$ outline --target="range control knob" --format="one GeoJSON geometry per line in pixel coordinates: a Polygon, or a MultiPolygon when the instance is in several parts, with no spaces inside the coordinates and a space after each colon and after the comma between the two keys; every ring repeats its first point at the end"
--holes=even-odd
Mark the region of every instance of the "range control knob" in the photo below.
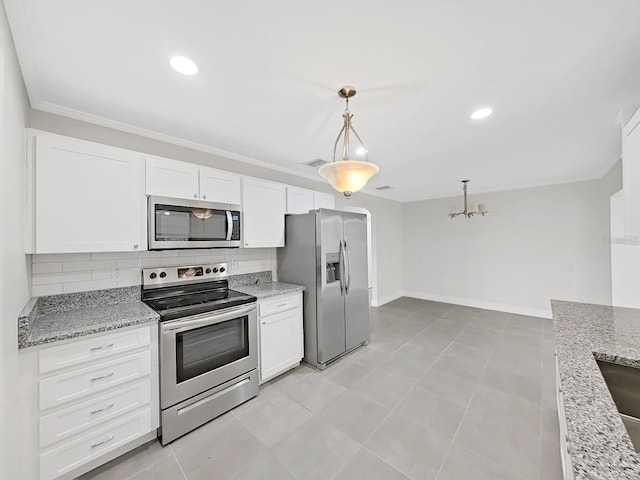
{"type": "Polygon", "coordinates": [[[212,272],[211,268],[207,268],[205,271],[206,274],[210,274],[212,272]]]}
{"type": "Polygon", "coordinates": [[[159,274],[160,278],[165,278],[166,276],[166,272],[162,271],[164,272],[162,272],[159,274]]]}
{"type": "Polygon", "coordinates": [[[150,274],[150,279],[155,279],[157,276],[158,275],[154,272],[150,274]]]}
{"type": "Polygon", "coordinates": [[[221,267],[219,271],[221,272],[219,273],[223,273],[226,269],[223,267],[221,267]]]}
{"type": "Polygon", "coordinates": [[[218,268],[216,267],[214,267],[212,271],[213,273],[217,273],[218,272],[218,268]]]}

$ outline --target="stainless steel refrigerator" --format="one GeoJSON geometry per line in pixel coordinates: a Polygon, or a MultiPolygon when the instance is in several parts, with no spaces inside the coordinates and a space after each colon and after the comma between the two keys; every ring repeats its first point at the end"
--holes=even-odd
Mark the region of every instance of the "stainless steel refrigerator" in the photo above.
{"type": "Polygon", "coordinates": [[[319,209],[306,214],[285,216],[285,247],[278,249],[278,277],[280,281],[304,285],[304,361],[321,369],[326,368],[327,364],[347,352],[363,344],[367,344],[369,339],[369,308],[367,266],[367,217],[361,214],[324,209],[319,209]]]}

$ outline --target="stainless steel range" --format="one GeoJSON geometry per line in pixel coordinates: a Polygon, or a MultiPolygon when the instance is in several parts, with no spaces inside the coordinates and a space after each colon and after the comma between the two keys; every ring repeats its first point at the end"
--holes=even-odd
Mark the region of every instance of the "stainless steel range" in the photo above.
{"type": "Polygon", "coordinates": [[[226,263],[211,265],[142,269],[142,300],[160,315],[160,371],[161,443],[164,445],[257,395],[258,391],[257,314],[255,297],[228,289],[226,263]]]}

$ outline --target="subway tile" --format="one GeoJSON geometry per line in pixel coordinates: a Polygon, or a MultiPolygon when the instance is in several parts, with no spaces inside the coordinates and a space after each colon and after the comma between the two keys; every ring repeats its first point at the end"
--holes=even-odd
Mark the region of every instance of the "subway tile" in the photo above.
{"type": "Polygon", "coordinates": [[[50,263],[36,263],[32,264],[32,275],[51,273],[58,273],[63,271],[63,262],[52,262],[50,263]]]}
{"type": "Polygon", "coordinates": [[[135,277],[123,278],[123,280],[117,282],[117,287],[122,287],[137,286],[141,284],[141,280],[139,276],[135,277]]]}
{"type": "Polygon", "coordinates": [[[107,279],[111,280],[112,276],[112,271],[113,270],[110,269],[106,270],[95,270],[91,272],[91,279],[94,280],[102,280],[107,279]]]}
{"type": "Polygon", "coordinates": [[[162,258],[158,257],[151,257],[149,258],[141,258],[141,267],[146,268],[152,268],[161,266],[161,262],[162,258]]]}
{"type": "Polygon", "coordinates": [[[79,261],[67,261],[63,262],[63,272],[76,272],[83,271],[100,270],[113,268],[116,266],[116,262],[115,258],[110,260],[79,261]]]}
{"type": "Polygon", "coordinates": [[[35,263],[59,262],[72,261],[83,261],[91,259],[91,253],[71,253],[69,254],[32,254],[32,262],[35,263]]]}
{"type": "Polygon", "coordinates": [[[195,255],[191,257],[175,257],[161,258],[161,266],[171,266],[192,265],[196,263],[195,255]]]}
{"type": "Polygon", "coordinates": [[[83,281],[87,281],[91,280],[91,272],[68,272],[70,273],[48,274],[38,275],[32,277],[32,285],[42,285],[60,283],[83,281]]]}
{"type": "Polygon", "coordinates": [[[37,297],[42,296],[59,294],[63,293],[62,283],[55,283],[57,284],[41,285],[36,285],[32,287],[32,296],[37,297]]]}
{"type": "Polygon", "coordinates": [[[140,252],[95,252],[91,254],[91,260],[111,260],[139,258],[140,252]]]}
{"type": "Polygon", "coordinates": [[[104,280],[78,281],[80,282],[65,282],[63,285],[63,293],[72,293],[84,291],[97,290],[104,289],[113,288],[117,286],[116,282],[112,282],[111,280],[102,279],[104,280]]]}
{"type": "Polygon", "coordinates": [[[140,267],[141,265],[142,260],[138,257],[134,258],[128,259],[118,259],[116,263],[117,263],[117,267],[122,268],[127,268],[140,267]]]}

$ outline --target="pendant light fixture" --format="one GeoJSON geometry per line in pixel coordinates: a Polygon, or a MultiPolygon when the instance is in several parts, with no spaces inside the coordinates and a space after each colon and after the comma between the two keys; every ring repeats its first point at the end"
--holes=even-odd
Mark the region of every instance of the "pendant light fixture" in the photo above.
{"type": "Polygon", "coordinates": [[[454,218],[460,215],[470,218],[474,215],[481,215],[483,216],[487,213],[489,213],[486,204],[468,204],[467,199],[467,185],[470,180],[462,180],[463,185],[464,203],[463,211],[458,211],[456,206],[451,206],[449,209],[449,214],[450,218],[454,218]]]}
{"type": "Polygon", "coordinates": [[[345,198],[350,198],[353,192],[357,192],[365,186],[369,179],[379,172],[379,167],[368,161],[367,150],[361,138],[351,124],[352,115],[349,109],[349,99],[357,94],[355,88],[351,86],[345,86],[338,91],[338,95],[346,100],[346,109],[342,116],[344,122],[334,145],[333,161],[319,168],[318,173],[328,181],[334,189],[344,194],[345,198]],[[349,158],[353,147],[353,153],[364,155],[364,160],[353,160],[349,158]],[[341,160],[336,161],[336,151],[342,138],[341,160]],[[350,145],[350,137],[351,132],[359,144],[350,145]]]}

